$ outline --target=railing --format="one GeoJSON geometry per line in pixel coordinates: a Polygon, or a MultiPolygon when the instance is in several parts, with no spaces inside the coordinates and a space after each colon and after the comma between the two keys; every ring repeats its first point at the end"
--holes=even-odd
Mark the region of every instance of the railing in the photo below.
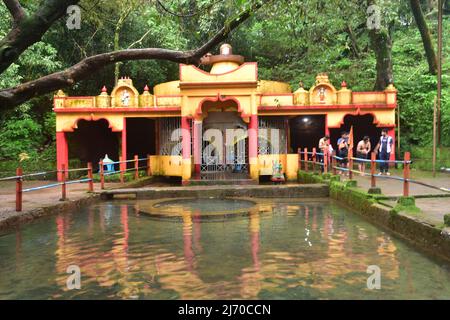
{"type": "MultiPolygon", "coordinates": [[[[94,192],[94,187],[93,168],[92,163],[88,163],[86,168],[67,169],[65,164],[61,164],[61,169],[57,170],[24,174],[21,167],[17,167],[15,176],[0,178],[0,181],[16,181],[16,211],[18,212],[22,211],[23,193],[31,192],[39,190],[52,188],[61,186],[61,201],[67,200],[67,185],[77,183],[88,182],[88,192],[94,192]],[[24,178],[42,176],[55,173],[61,175],[61,181],[40,186],[23,189],[23,184],[24,178]],[[67,178],[70,172],[78,172],[81,171],[87,171],[87,178],[68,180],[67,178]]],[[[104,189],[105,176],[120,172],[120,182],[124,184],[124,173],[130,171],[135,171],[134,179],[139,179],[139,170],[145,168],[147,176],[151,176],[150,155],[145,158],[140,158],[136,155],[133,160],[123,160],[115,162],[103,163],[103,161],[99,161],[100,169],[100,179],[101,189],[104,189]],[[120,171],[105,171],[103,166],[108,164],[120,164],[120,171]],[[131,162],[135,163],[134,164],[133,168],[127,169],[126,164],[131,162]],[[139,162],[143,161],[145,161],[145,166],[139,166],[139,162]]]]}
{"type": "Polygon", "coordinates": [[[151,172],[150,155],[145,158],[139,158],[136,154],[133,159],[129,160],[122,160],[121,156],[119,161],[105,163],[102,161],[99,162],[100,172],[100,183],[101,189],[104,189],[105,177],[106,176],[119,173],[120,175],[120,182],[124,184],[124,173],[130,171],[135,171],[134,178],[135,180],[139,178],[139,169],[146,169],[147,176],[151,176],[151,172]],[[105,171],[103,166],[109,164],[113,165],[118,164],[120,168],[118,171],[112,170],[114,171],[105,171]],[[133,162],[134,164],[133,168],[126,169],[127,164],[133,162]],[[139,166],[139,162],[146,161],[145,166],[139,166]]]}
{"type": "Polygon", "coordinates": [[[23,174],[22,168],[16,168],[16,176],[8,177],[0,179],[0,181],[16,180],[16,211],[18,212],[22,211],[22,205],[23,193],[24,193],[61,186],[61,201],[65,201],[67,198],[67,190],[66,186],[69,184],[85,182],[88,182],[88,191],[93,192],[93,181],[92,165],[90,162],[86,168],[68,169],[67,170],[64,164],[61,166],[61,170],[48,171],[44,172],[39,172],[27,174],[23,174]],[[41,176],[54,173],[61,173],[62,181],[36,187],[27,188],[23,189],[23,182],[24,178],[32,177],[41,176]],[[76,171],[87,171],[88,178],[79,179],[73,180],[65,180],[69,172],[74,172],[76,171]]]}
{"type": "Polygon", "coordinates": [[[376,188],[377,184],[377,178],[397,180],[403,182],[403,196],[409,196],[410,192],[410,183],[421,185],[430,188],[446,192],[450,192],[448,188],[434,186],[420,181],[415,180],[410,178],[410,168],[412,161],[410,157],[410,152],[404,152],[404,160],[377,160],[375,151],[371,153],[371,160],[367,159],[352,157],[345,158],[348,160],[348,167],[337,166],[338,161],[344,160],[344,158],[337,156],[334,151],[331,155],[327,150],[322,153],[317,152],[315,147],[312,152],[308,152],[308,148],[304,148],[302,152],[300,148],[298,149],[299,159],[299,170],[303,170],[306,172],[311,168],[313,172],[316,172],[316,167],[320,165],[323,169],[320,172],[327,173],[329,169],[329,164],[331,159],[331,166],[332,172],[335,176],[338,170],[342,172],[348,172],[349,179],[352,180],[354,172],[355,173],[365,176],[370,176],[371,182],[371,188],[376,188]],[[386,175],[376,174],[376,163],[397,164],[403,164],[403,176],[386,175]],[[370,163],[370,173],[354,170],[354,162],[365,163],[370,163]],[[317,156],[322,156],[323,161],[317,161],[317,156]]]}

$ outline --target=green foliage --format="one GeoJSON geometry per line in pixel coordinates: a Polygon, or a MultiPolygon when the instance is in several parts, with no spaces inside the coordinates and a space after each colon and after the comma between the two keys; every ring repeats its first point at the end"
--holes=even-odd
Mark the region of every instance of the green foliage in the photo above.
{"type": "Polygon", "coordinates": [[[20,153],[24,152],[28,154],[35,154],[37,149],[41,143],[40,139],[41,126],[32,119],[28,117],[24,118],[15,118],[13,117],[4,122],[2,126],[2,130],[0,132],[0,157],[3,159],[17,159],[20,153]]]}
{"type": "Polygon", "coordinates": [[[445,214],[444,217],[444,222],[445,226],[450,227],[450,214],[445,214]]]}

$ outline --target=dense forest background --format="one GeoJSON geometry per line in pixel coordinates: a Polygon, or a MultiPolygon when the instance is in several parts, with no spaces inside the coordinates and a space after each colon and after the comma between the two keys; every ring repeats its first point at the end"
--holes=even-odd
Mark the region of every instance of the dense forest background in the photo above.
{"type": "MultiPolygon", "coordinates": [[[[393,81],[398,91],[398,102],[400,110],[401,149],[413,151],[413,158],[431,159],[433,102],[436,95],[437,77],[431,72],[420,33],[415,21],[409,0],[378,1],[340,0],[268,1],[232,33],[227,42],[233,46],[234,52],[245,56],[246,61],[257,61],[260,79],[287,81],[295,91],[300,80],[308,87],[312,86],[317,73],[326,71],[337,88],[344,79],[352,90],[366,91],[373,90],[376,85],[377,63],[374,47],[367,24],[367,5],[374,2],[381,8],[381,23],[392,44],[393,81]]],[[[122,0],[83,0],[79,3],[82,9],[81,30],[68,30],[65,17],[56,21],[40,41],[26,50],[15,63],[0,75],[0,89],[12,87],[73,65],[84,58],[99,53],[130,48],[160,47],[181,50],[193,49],[203,43],[246,5],[246,0],[168,0],[162,1],[122,0]]],[[[11,171],[20,159],[29,158],[26,165],[29,170],[55,167],[55,119],[52,109],[52,93],[34,98],[13,108],[0,108],[0,175],[11,171]]],[[[64,91],[71,95],[98,95],[103,84],[111,91],[117,76],[130,76],[140,91],[146,84],[152,87],[158,83],[178,79],[178,67],[176,63],[160,60],[142,60],[125,62],[109,66],[64,91]]],[[[440,165],[450,166],[450,105],[449,60],[450,46],[446,37],[449,33],[450,23],[447,10],[444,15],[443,72],[440,165]]],[[[437,1],[425,0],[420,3],[433,45],[437,49],[437,1]]],[[[13,23],[5,4],[0,1],[0,39],[5,36],[13,23]]],[[[43,1],[35,0],[19,1],[27,12],[33,12],[43,1]]]]}

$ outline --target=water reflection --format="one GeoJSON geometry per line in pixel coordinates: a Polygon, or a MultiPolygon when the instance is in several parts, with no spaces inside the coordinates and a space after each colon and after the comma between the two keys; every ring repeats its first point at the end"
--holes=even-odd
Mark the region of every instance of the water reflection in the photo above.
{"type": "Polygon", "coordinates": [[[123,202],[106,203],[87,208],[82,212],[71,215],[60,215],[28,226],[24,229],[0,237],[0,274],[9,276],[0,276],[0,298],[109,298],[194,299],[243,298],[247,299],[268,298],[310,299],[315,298],[361,299],[384,298],[450,298],[450,273],[447,267],[434,262],[344,209],[329,203],[290,201],[269,202],[263,200],[248,210],[248,216],[232,218],[221,221],[209,221],[203,217],[200,209],[182,210],[180,220],[161,221],[139,214],[141,207],[145,207],[145,201],[132,203],[123,202]],[[382,271],[382,290],[372,291],[366,288],[368,265],[378,265],[382,271]],[[82,275],[82,289],[73,291],[66,288],[68,265],[79,265],[82,275]]]}

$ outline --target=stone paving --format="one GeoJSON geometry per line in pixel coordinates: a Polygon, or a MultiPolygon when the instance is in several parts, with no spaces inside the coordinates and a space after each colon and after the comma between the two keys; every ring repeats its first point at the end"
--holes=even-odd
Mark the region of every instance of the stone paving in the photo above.
{"type": "MultiPolygon", "coordinates": [[[[60,202],[61,194],[61,186],[45,189],[44,189],[23,193],[22,206],[23,211],[37,208],[50,206],[60,202]]],[[[2,205],[0,208],[0,219],[13,212],[15,212],[15,190],[16,186],[14,181],[0,182],[0,202],[2,205]]],[[[78,183],[76,184],[70,184],[66,186],[67,188],[66,195],[69,200],[78,200],[87,196],[88,184],[86,183],[78,183]]],[[[55,181],[27,181],[23,183],[23,189],[55,183],[55,181]]],[[[105,187],[109,188],[113,188],[120,185],[119,183],[105,183],[105,187]]],[[[100,183],[94,183],[94,190],[100,190],[100,183]]]]}

